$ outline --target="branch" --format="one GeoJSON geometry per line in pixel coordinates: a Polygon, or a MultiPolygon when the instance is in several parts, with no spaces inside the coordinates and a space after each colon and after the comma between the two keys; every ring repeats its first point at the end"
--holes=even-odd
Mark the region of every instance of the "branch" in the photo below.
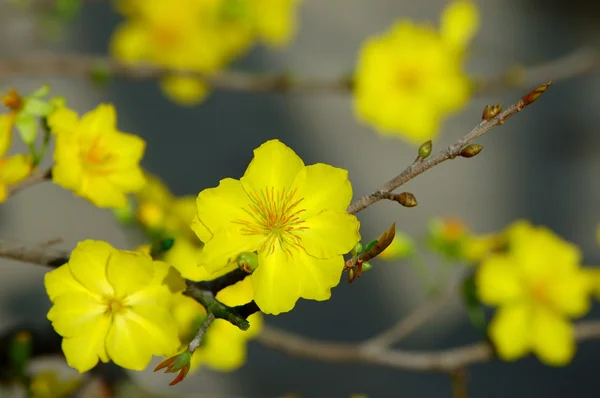
{"type": "MultiPolygon", "coordinates": [[[[360,363],[413,371],[426,372],[452,372],[471,364],[488,362],[495,357],[493,349],[489,343],[481,342],[450,349],[437,351],[422,351],[414,352],[398,350],[388,350],[377,352],[364,349],[359,345],[351,343],[342,343],[310,339],[295,334],[265,326],[258,339],[263,345],[283,352],[289,355],[318,360],[325,362],[348,363],[360,363]]],[[[600,321],[584,321],[577,324],[575,330],[577,341],[600,339],[600,321]]]]}
{"type": "Polygon", "coordinates": [[[38,172],[31,175],[24,180],[17,184],[9,186],[7,189],[7,195],[10,196],[15,194],[20,191],[24,190],[32,186],[52,179],[52,167],[42,172],[38,172]]]}
{"type": "Polygon", "coordinates": [[[175,75],[201,78],[212,87],[217,89],[236,91],[275,92],[294,92],[346,93],[351,91],[352,82],[350,78],[335,80],[296,80],[287,74],[253,74],[240,72],[224,71],[213,73],[207,73],[185,70],[157,67],[146,64],[128,65],[109,58],[86,55],[52,53],[48,52],[16,58],[0,60],[0,80],[23,76],[37,77],[65,76],[91,78],[95,75],[100,74],[110,77],[134,80],[155,80],[170,75],[175,75]]]}
{"type": "MultiPolygon", "coordinates": [[[[168,75],[192,76],[200,78],[217,90],[293,93],[323,93],[344,94],[352,92],[352,77],[346,77],[335,79],[306,79],[298,80],[286,73],[270,74],[257,74],[228,71],[222,71],[210,74],[198,72],[157,67],[145,64],[127,65],[107,57],[86,55],[43,52],[20,57],[0,60],[0,80],[23,76],[32,77],[45,77],[66,76],[90,78],[96,75],[133,80],[155,80],[168,75]]],[[[534,85],[536,81],[563,80],[589,73],[595,70],[600,62],[600,57],[596,51],[588,48],[580,48],[565,56],[529,67],[522,66],[511,68],[497,77],[476,79],[475,93],[479,95],[492,93],[509,88],[520,88],[534,85]]]]}
{"type": "Polygon", "coordinates": [[[425,159],[418,158],[408,167],[403,172],[386,183],[379,189],[361,198],[354,202],[347,208],[347,212],[351,214],[355,214],[365,209],[371,205],[379,201],[388,197],[390,193],[412,179],[446,160],[453,159],[458,156],[468,143],[483,135],[493,128],[503,124],[506,120],[519,112],[526,106],[530,104],[538,98],[547,88],[552,82],[548,82],[524,96],[517,102],[505,110],[489,120],[484,119],[473,129],[455,143],[434,155],[425,159]]]}

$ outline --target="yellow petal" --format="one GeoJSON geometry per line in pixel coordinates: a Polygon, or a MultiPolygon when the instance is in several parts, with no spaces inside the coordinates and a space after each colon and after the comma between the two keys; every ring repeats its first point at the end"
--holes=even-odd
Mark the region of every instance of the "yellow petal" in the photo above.
{"type": "Polygon", "coordinates": [[[564,314],[573,317],[581,317],[589,311],[591,304],[589,293],[589,281],[587,276],[581,268],[572,272],[558,273],[552,279],[546,286],[546,297],[551,300],[555,308],[559,309],[564,314]]]}
{"type": "Polygon", "coordinates": [[[474,1],[470,0],[454,0],[443,10],[440,23],[440,32],[445,41],[452,46],[458,49],[462,49],[467,46],[478,30],[480,23],[480,18],[478,9],[474,1]]]}
{"type": "Polygon", "coordinates": [[[348,253],[357,244],[360,239],[359,228],[360,225],[356,217],[345,212],[323,211],[323,212],[306,220],[302,225],[305,229],[297,231],[297,235],[301,238],[304,249],[311,255],[320,258],[329,258],[348,253]]]}
{"type": "Polygon", "coordinates": [[[76,112],[72,110],[65,107],[60,107],[51,113],[48,117],[48,124],[52,133],[56,134],[69,133],[76,133],[78,128],[79,117],[76,112]]]}
{"type": "Polygon", "coordinates": [[[210,240],[213,236],[212,232],[207,228],[205,224],[201,221],[200,220],[196,214],[192,220],[190,227],[195,233],[197,235],[201,242],[206,242],[210,240]]]}
{"type": "MultiPolygon", "coordinates": [[[[206,189],[200,192],[196,201],[199,220],[215,235],[221,230],[230,227],[232,222],[247,219],[249,214],[244,210],[250,206],[250,199],[244,190],[239,180],[235,180],[230,178],[227,178],[220,181],[219,185],[215,188],[206,189]]],[[[202,234],[201,240],[207,236],[202,234]]]]}
{"type": "Polygon", "coordinates": [[[100,104],[93,110],[83,115],[79,125],[80,132],[90,134],[88,133],[105,134],[108,132],[114,132],[116,129],[116,112],[114,106],[111,104],[100,104]]]}
{"type": "Polygon", "coordinates": [[[293,183],[293,187],[298,190],[296,195],[300,198],[303,198],[300,206],[306,211],[301,215],[305,218],[311,217],[319,213],[324,210],[329,210],[345,212],[352,199],[352,187],[348,177],[348,171],[343,169],[320,163],[319,164],[311,165],[300,170],[293,183]]]}
{"type": "Polygon", "coordinates": [[[8,192],[6,184],[3,184],[1,181],[0,183],[0,203],[5,202],[8,197],[8,192]]]}
{"type": "Polygon", "coordinates": [[[152,261],[151,257],[140,252],[118,250],[113,252],[109,257],[106,272],[107,279],[114,289],[114,293],[116,297],[122,298],[146,287],[152,280],[154,275],[152,261]]]}
{"type": "Polygon", "coordinates": [[[64,293],[56,298],[53,305],[47,315],[57,333],[64,337],[74,337],[90,333],[99,323],[103,322],[101,318],[106,317],[106,306],[100,297],[92,295],[88,292],[80,292],[64,293]]]}
{"type": "Polygon", "coordinates": [[[203,102],[207,97],[210,92],[209,86],[204,81],[197,78],[173,75],[162,78],[160,81],[160,86],[167,96],[175,103],[186,106],[194,106],[203,102]]]}
{"type": "Polygon", "coordinates": [[[0,114],[0,157],[4,156],[8,151],[10,147],[12,140],[12,134],[14,123],[15,117],[13,113],[6,114],[0,114]]]}
{"type": "Polygon", "coordinates": [[[318,259],[308,255],[294,255],[294,261],[300,268],[300,274],[302,282],[302,290],[301,297],[305,299],[310,299],[319,301],[328,300],[331,296],[331,289],[339,284],[344,264],[343,256],[339,255],[332,258],[324,259],[318,259]]]}
{"type": "Polygon", "coordinates": [[[149,306],[137,306],[123,314],[114,317],[113,324],[108,333],[106,341],[107,351],[111,359],[118,365],[126,369],[143,370],[149,363],[153,354],[167,356],[173,354],[180,345],[177,335],[177,331],[173,317],[165,310],[159,307],[149,306]]]}
{"type": "Polygon", "coordinates": [[[51,301],[53,301],[61,294],[73,292],[85,292],[87,291],[72,275],[67,264],[65,264],[45,274],[44,283],[47,293],[51,301]]]}
{"type": "Polygon", "coordinates": [[[212,239],[206,242],[198,261],[200,266],[205,268],[209,274],[213,274],[224,268],[237,259],[238,255],[243,252],[249,252],[256,251],[260,246],[265,237],[258,235],[252,235],[244,234],[239,227],[233,227],[226,230],[222,230],[214,235],[212,239]]]}
{"type": "Polygon", "coordinates": [[[130,192],[134,192],[138,191],[143,188],[146,182],[145,177],[143,171],[138,167],[125,170],[121,170],[117,172],[108,174],[106,177],[108,182],[117,188],[122,191],[130,192]]]}
{"type": "Polygon", "coordinates": [[[101,241],[87,240],[78,243],[76,247],[71,254],[68,264],[69,269],[74,278],[83,286],[92,293],[101,296],[111,296],[115,291],[109,282],[106,275],[106,269],[109,257],[116,251],[110,244],[101,241]]]}
{"type": "Polygon", "coordinates": [[[110,317],[105,316],[100,318],[95,327],[90,330],[88,334],[76,337],[68,338],[64,338],[62,342],[62,348],[68,365],[76,369],[82,373],[92,369],[98,362],[99,357],[105,363],[108,359],[105,342],[108,331],[111,324],[110,317]]]}
{"type": "Polygon", "coordinates": [[[540,360],[548,365],[557,366],[565,366],[571,361],[575,353],[575,343],[573,327],[565,318],[542,307],[535,309],[531,322],[531,332],[533,349],[540,360]]]}
{"type": "Polygon", "coordinates": [[[247,277],[239,282],[233,285],[227,287],[218,292],[216,298],[223,303],[229,306],[237,306],[246,304],[252,301],[254,297],[254,293],[251,278],[247,277]]]}
{"type": "MultiPolygon", "coordinates": [[[[277,191],[289,188],[297,175],[301,171],[304,166],[302,159],[291,149],[278,140],[270,140],[261,145],[260,147],[254,150],[254,157],[246,170],[244,176],[239,180],[248,185],[254,190],[261,191],[267,188],[273,188],[277,191]]],[[[212,232],[211,224],[206,224],[212,232]]]]}
{"type": "Polygon", "coordinates": [[[109,181],[105,176],[100,175],[88,174],[82,179],[80,188],[74,192],[87,199],[96,206],[104,208],[122,208],[127,206],[127,197],[123,191],[109,181]]]}
{"type": "Polygon", "coordinates": [[[530,351],[532,343],[531,330],[531,322],[530,318],[532,314],[531,308],[525,304],[520,303],[504,306],[498,309],[491,322],[489,328],[489,336],[496,348],[501,359],[508,361],[513,361],[525,355],[530,351]]]}
{"type": "Polygon", "coordinates": [[[110,51],[116,58],[125,63],[133,63],[144,60],[148,54],[148,29],[146,29],[142,23],[135,22],[121,24],[114,32],[110,45],[110,51]]]}
{"type": "Polygon", "coordinates": [[[224,320],[216,320],[206,334],[204,345],[193,355],[191,367],[193,369],[202,364],[216,371],[225,372],[236,370],[245,362],[246,356],[246,340],[232,339],[225,338],[229,336],[222,334],[223,328],[231,326],[223,324],[224,320]]]}
{"type": "Polygon", "coordinates": [[[166,262],[176,268],[184,278],[196,281],[206,280],[210,278],[210,275],[205,268],[200,266],[200,257],[202,249],[188,240],[182,237],[175,239],[175,242],[172,248],[166,253],[165,260],[166,262]]]}
{"type": "Polygon", "coordinates": [[[102,138],[104,143],[111,148],[111,151],[115,154],[116,161],[114,167],[119,170],[123,170],[135,167],[137,167],[144,154],[146,143],[141,137],[131,134],[118,132],[111,134],[106,133],[102,138]]]}
{"type": "Polygon", "coordinates": [[[282,250],[276,250],[271,254],[259,253],[259,266],[254,272],[251,277],[254,290],[254,300],[263,313],[277,315],[277,314],[290,311],[302,294],[302,268],[295,262],[293,257],[282,250]]]}
{"type": "Polygon", "coordinates": [[[482,302],[489,305],[498,305],[512,302],[521,298],[524,293],[524,288],[523,283],[520,279],[519,271],[516,265],[507,256],[498,254],[487,258],[480,266],[477,271],[476,276],[475,283],[477,287],[477,293],[482,302]]]}
{"type": "Polygon", "coordinates": [[[7,185],[15,184],[25,179],[30,175],[32,168],[31,158],[27,155],[23,154],[18,154],[0,160],[0,182],[7,185]]]}

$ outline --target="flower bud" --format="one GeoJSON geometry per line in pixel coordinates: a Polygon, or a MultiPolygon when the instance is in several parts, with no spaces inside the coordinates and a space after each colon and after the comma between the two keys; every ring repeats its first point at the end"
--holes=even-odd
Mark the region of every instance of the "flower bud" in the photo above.
{"type": "Polygon", "coordinates": [[[501,111],[502,109],[502,105],[500,104],[496,104],[498,105],[486,105],[486,106],[483,111],[482,116],[482,120],[484,120],[488,121],[492,119],[498,115],[501,111]]]}
{"type": "Polygon", "coordinates": [[[368,262],[363,262],[362,265],[362,272],[366,272],[372,269],[372,265],[368,262]]]}
{"type": "Polygon", "coordinates": [[[349,284],[353,282],[356,277],[356,273],[355,268],[352,268],[348,269],[348,282],[349,284]]]}
{"type": "Polygon", "coordinates": [[[470,158],[475,156],[480,153],[483,148],[484,147],[478,144],[469,144],[461,150],[460,155],[461,156],[466,158],[470,158]]]}
{"type": "Polygon", "coordinates": [[[415,197],[412,193],[406,192],[404,192],[399,195],[399,202],[402,206],[407,207],[413,207],[417,206],[417,202],[415,197]]]}
{"type": "Polygon", "coordinates": [[[432,149],[432,141],[430,140],[421,145],[419,148],[418,152],[419,156],[423,159],[427,158],[431,153],[432,149]]]}
{"type": "Polygon", "coordinates": [[[15,89],[11,89],[3,96],[2,101],[3,105],[10,109],[11,111],[18,112],[22,108],[23,104],[23,100],[19,93],[15,89]]]}
{"type": "Polygon", "coordinates": [[[361,242],[358,242],[353,249],[352,249],[350,253],[353,257],[363,252],[363,246],[361,242]]]}
{"type": "Polygon", "coordinates": [[[168,384],[172,386],[182,381],[188,373],[190,368],[192,352],[186,351],[182,353],[167,359],[156,366],[154,370],[155,372],[162,369],[166,368],[165,373],[174,373],[180,371],[176,378],[168,384]]]}
{"type": "Polygon", "coordinates": [[[525,106],[529,105],[538,99],[547,89],[552,83],[553,82],[549,81],[533,90],[529,93],[522,97],[523,105],[525,106]]]}
{"type": "Polygon", "coordinates": [[[258,257],[256,253],[252,252],[244,252],[238,256],[236,261],[239,268],[246,272],[250,274],[254,272],[259,265],[258,261],[258,257]]]}

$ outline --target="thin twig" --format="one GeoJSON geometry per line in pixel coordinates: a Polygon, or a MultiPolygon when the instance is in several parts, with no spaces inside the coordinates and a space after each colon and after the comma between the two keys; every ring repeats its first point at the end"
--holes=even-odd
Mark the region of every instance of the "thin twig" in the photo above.
{"type": "Polygon", "coordinates": [[[196,334],[194,338],[190,342],[188,346],[188,352],[193,353],[199,347],[205,334],[209,327],[216,318],[212,312],[208,311],[206,316],[196,334]]]}
{"type": "Polygon", "coordinates": [[[527,105],[531,102],[524,99],[534,92],[528,94],[499,114],[490,120],[483,120],[474,128],[468,133],[456,142],[440,152],[421,161],[416,160],[400,174],[386,183],[379,189],[355,201],[347,208],[347,212],[351,214],[355,214],[365,209],[371,205],[387,197],[393,191],[422,173],[447,160],[455,158],[460,155],[462,149],[470,142],[483,135],[495,127],[504,124],[505,121],[519,112],[527,105]]]}
{"type": "MultiPolygon", "coordinates": [[[[384,351],[376,352],[363,349],[359,344],[332,342],[311,339],[270,327],[265,325],[257,340],[264,345],[293,356],[319,360],[325,362],[352,363],[360,363],[413,371],[428,372],[449,372],[466,367],[467,365],[486,362],[494,359],[494,352],[489,343],[481,342],[445,350],[433,351],[422,351],[414,352],[388,349],[384,351]]],[[[577,341],[600,339],[600,321],[584,321],[576,325],[575,331],[577,341]]]]}
{"type": "Polygon", "coordinates": [[[396,324],[385,330],[381,333],[365,341],[362,345],[363,350],[376,352],[384,350],[391,346],[400,342],[409,336],[421,326],[443,307],[449,295],[444,295],[440,297],[433,297],[401,319],[396,324]]]}

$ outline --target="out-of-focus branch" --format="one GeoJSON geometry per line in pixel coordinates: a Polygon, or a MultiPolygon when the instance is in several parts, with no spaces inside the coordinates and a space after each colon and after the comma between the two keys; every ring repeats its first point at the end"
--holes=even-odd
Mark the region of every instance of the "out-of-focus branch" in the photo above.
{"type": "Polygon", "coordinates": [[[8,187],[7,190],[7,195],[9,196],[13,195],[18,192],[26,189],[32,186],[52,179],[52,169],[51,168],[40,172],[36,172],[19,183],[8,187]]]}
{"type": "Polygon", "coordinates": [[[347,208],[347,212],[351,214],[355,214],[365,209],[371,205],[385,198],[387,194],[393,191],[422,173],[447,160],[460,156],[462,151],[470,142],[483,135],[495,127],[504,124],[505,121],[519,112],[526,106],[530,104],[538,98],[547,88],[552,83],[549,82],[544,85],[537,88],[524,96],[517,102],[495,116],[488,119],[484,119],[468,133],[456,142],[440,152],[425,159],[419,157],[408,167],[403,172],[386,183],[379,189],[355,201],[347,208]]]}
{"type": "Polygon", "coordinates": [[[121,78],[131,80],[156,80],[168,75],[177,75],[201,78],[215,89],[238,91],[277,92],[345,93],[351,91],[351,79],[346,78],[337,80],[323,80],[315,79],[297,80],[288,74],[254,74],[230,71],[223,71],[210,74],[206,73],[157,67],[149,65],[126,65],[110,58],[85,55],[52,53],[42,53],[23,57],[0,60],[0,81],[16,77],[40,77],[67,76],[89,78],[97,74],[102,74],[109,78],[121,78]]]}
{"type": "MultiPolygon", "coordinates": [[[[0,80],[18,77],[39,77],[68,76],[90,78],[99,73],[111,78],[119,78],[133,80],[154,80],[172,74],[202,78],[215,89],[238,91],[297,93],[327,93],[344,94],[352,91],[352,78],[348,76],[336,79],[297,79],[287,73],[260,74],[229,71],[223,71],[209,74],[193,71],[164,68],[147,65],[127,65],[107,57],[78,54],[68,54],[45,52],[0,60],[0,80]]],[[[551,80],[555,81],[567,79],[592,72],[600,66],[600,55],[594,50],[584,47],[558,58],[532,66],[514,66],[498,76],[475,79],[475,94],[480,95],[494,93],[500,90],[533,86],[536,82],[551,80]]]]}
{"type": "MultiPolygon", "coordinates": [[[[452,372],[473,364],[487,362],[494,358],[494,351],[489,343],[481,342],[446,350],[432,351],[418,351],[414,352],[388,349],[378,352],[362,348],[359,344],[334,342],[311,339],[291,333],[265,326],[257,340],[266,346],[283,352],[291,356],[307,358],[327,362],[352,363],[362,363],[412,371],[429,372],[452,372]]],[[[577,324],[575,329],[577,341],[600,339],[600,321],[584,321],[577,324]]]]}

